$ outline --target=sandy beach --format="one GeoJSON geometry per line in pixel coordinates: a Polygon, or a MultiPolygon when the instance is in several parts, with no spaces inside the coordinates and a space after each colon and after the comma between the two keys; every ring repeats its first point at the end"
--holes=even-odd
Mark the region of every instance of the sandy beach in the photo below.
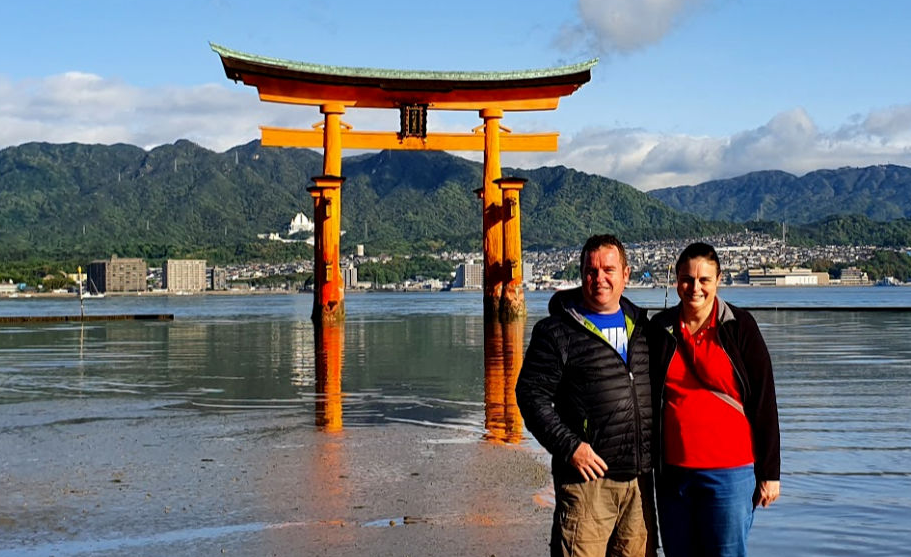
{"type": "Polygon", "coordinates": [[[396,556],[443,555],[545,555],[552,510],[549,506],[550,473],[543,457],[526,448],[483,441],[476,430],[405,424],[350,427],[331,433],[314,428],[313,416],[296,410],[252,410],[214,413],[164,406],[154,401],[105,401],[94,399],[8,405],[3,408],[5,425],[0,432],[0,493],[0,556],[139,555],[145,556],[248,555],[373,555],[396,556]]]}

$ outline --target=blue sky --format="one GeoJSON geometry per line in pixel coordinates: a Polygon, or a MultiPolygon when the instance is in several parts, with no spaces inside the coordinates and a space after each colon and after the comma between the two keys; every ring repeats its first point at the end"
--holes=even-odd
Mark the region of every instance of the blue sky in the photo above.
{"type": "MultiPolygon", "coordinates": [[[[93,1],[0,2],[0,148],[33,141],[135,144],[147,148],[185,138],[218,152],[259,137],[258,126],[307,127],[321,118],[316,109],[258,102],[254,89],[228,81],[208,41],[239,50],[280,58],[335,65],[434,70],[506,70],[550,67],[599,57],[592,80],[552,112],[508,113],[502,123],[517,132],[558,131],[561,135],[558,153],[504,153],[503,165],[527,168],[559,164],[617,179],[642,189],[690,184],[773,168],[799,174],[818,169],[893,163],[911,167],[911,2],[892,0],[467,0],[452,2],[343,0],[275,1],[219,0],[93,1]]],[[[343,118],[357,129],[397,129],[397,113],[353,108],[343,118]]],[[[430,131],[467,131],[480,123],[477,113],[431,112],[430,131]]]]}

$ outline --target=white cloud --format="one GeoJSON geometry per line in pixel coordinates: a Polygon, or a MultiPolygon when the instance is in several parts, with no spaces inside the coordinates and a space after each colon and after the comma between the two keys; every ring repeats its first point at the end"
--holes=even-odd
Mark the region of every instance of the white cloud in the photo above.
{"type": "Polygon", "coordinates": [[[546,164],[553,164],[558,160],[574,168],[618,179],[643,190],[698,183],[719,178],[732,177],[759,170],[783,170],[798,175],[822,168],[836,168],[846,166],[865,166],[888,163],[911,166],[911,125],[911,105],[872,112],[868,117],[833,132],[821,132],[806,111],[798,108],[776,115],[765,125],[726,137],[714,138],[683,135],[663,135],[640,130],[618,129],[589,129],[577,134],[563,144],[557,157],[527,157],[526,162],[542,161],[546,164]]]}
{"type": "MultiPolygon", "coordinates": [[[[183,138],[219,152],[259,137],[259,125],[306,128],[323,118],[315,107],[293,106],[260,102],[253,88],[237,85],[207,84],[189,87],[158,87],[145,89],[86,73],[69,72],[37,80],[11,81],[0,76],[0,148],[35,141],[58,143],[75,142],[111,144],[121,142],[149,148],[183,138]]],[[[375,111],[360,111],[342,117],[359,129],[376,129],[377,125],[389,126],[375,111]]]]}
{"type": "Polygon", "coordinates": [[[543,166],[563,165],[581,171],[604,176],[624,182],[641,189],[651,189],[668,185],[679,185],[702,180],[704,170],[717,165],[716,161],[721,154],[719,147],[723,140],[685,136],[666,136],[639,129],[588,128],[566,139],[562,139],[558,153],[522,155],[519,162],[509,161],[513,165],[528,168],[543,166]]]}
{"type": "Polygon", "coordinates": [[[721,165],[722,173],[741,173],[737,170],[749,166],[760,169],[777,169],[783,166],[796,167],[794,157],[800,159],[811,153],[820,149],[824,143],[825,138],[819,134],[814,123],[803,109],[795,109],[777,115],[771,119],[769,123],[756,129],[738,133],[731,137],[723,151],[721,165]]]}
{"type": "Polygon", "coordinates": [[[643,190],[695,184],[714,179],[732,177],[759,170],[781,170],[800,175],[817,169],[884,164],[911,166],[911,129],[907,122],[911,115],[911,105],[872,112],[868,117],[855,117],[854,121],[833,132],[821,132],[805,110],[798,108],[775,115],[764,125],[725,137],[703,137],[680,134],[672,135],[656,133],[641,129],[587,128],[571,136],[562,136],[558,153],[510,153],[508,160],[504,155],[504,165],[522,168],[562,165],[582,171],[616,179],[643,190]]]}
{"type": "MultiPolygon", "coordinates": [[[[662,134],[635,128],[592,127],[561,135],[559,152],[551,153],[502,153],[503,166],[526,168],[561,165],[623,181],[643,190],[696,183],[761,170],[779,169],[799,175],[816,169],[891,163],[911,166],[911,104],[876,109],[865,115],[856,115],[835,131],[821,131],[807,112],[799,107],[773,116],[766,124],[725,137],[702,137],[683,134],[662,134]]],[[[0,75],[0,148],[38,140],[55,143],[77,142],[109,144],[121,142],[148,148],[185,138],[218,152],[259,137],[259,125],[306,128],[323,118],[316,108],[259,102],[254,89],[239,85],[208,84],[191,87],[161,87],[145,89],[85,73],[68,73],[43,79],[14,82],[0,75]]],[[[362,130],[394,130],[398,128],[397,113],[386,110],[351,110],[342,119],[362,130]]],[[[432,121],[431,130],[466,131],[479,123],[475,113],[450,117],[445,113],[432,121]]],[[[480,160],[482,154],[458,152],[459,156],[480,160]]]]}
{"type": "Polygon", "coordinates": [[[578,47],[581,43],[600,54],[634,51],[658,42],[691,15],[706,4],[710,0],[578,0],[580,23],[563,29],[558,41],[563,46],[569,48],[578,47]]]}
{"type": "Polygon", "coordinates": [[[906,143],[911,143],[911,104],[896,106],[871,112],[863,122],[862,129],[867,135],[879,137],[887,141],[902,141],[906,143]]]}

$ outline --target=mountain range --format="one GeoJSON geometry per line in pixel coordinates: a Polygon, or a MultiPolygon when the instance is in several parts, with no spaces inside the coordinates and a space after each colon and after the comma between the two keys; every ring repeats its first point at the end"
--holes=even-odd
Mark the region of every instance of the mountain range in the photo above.
{"type": "MultiPolygon", "coordinates": [[[[312,216],[311,177],[322,174],[322,155],[310,150],[263,148],[255,141],[218,154],[183,140],[147,151],[135,146],[32,143],[0,150],[0,257],[16,260],[38,257],[57,259],[68,256],[141,256],[153,259],[201,253],[227,259],[255,241],[258,233],[283,231],[297,211],[312,216]]],[[[365,243],[373,253],[453,249],[478,251],[481,245],[481,205],[474,192],[482,183],[482,164],[441,152],[385,151],[344,158],[342,167],[346,179],[342,191],[343,248],[365,243]]],[[[627,184],[561,167],[502,171],[529,178],[521,197],[524,244],[529,247],[561,247],[581,244],[590,232],[611,231],[631,240],[716,232],[732,229],[729,223],[710,223],[673,209],[627,184]]]]}
{"type": "MultiPolygon", "coordinates": [[[[0,150],[0,256],[3,260],[96,258],[114,254],[155,259],[200,255],[216,261],[307,255],[303,244],[264,246],[256,234],[283,231],[297,211],[312,216],[311,177],[322,174],[322,155],[312,150],[263,148],[255,141],[218,154],[185,140],[147,150],[132,145],[99,145],[31,143],[0,150]]],[[[799,178],[780,172],[757,172],[739,178],[645,193],[619,181],[558,166],[526,170],[503,168],[503,174],[528,178],[521,195],[523,242],[526,248],[578,247],[590,233],[614,232],[626,241],[696,237],[745,228],[738,222],[761,216],[772,222],[786,215],[791,223],[810,223],[828,218],[828,226],[848,231],[846,242],[858,241],[854,234],[890,230],[889,242],[911,243],[911,227],[903,227],[911,210],[911,169],[893,166],[821,171],[799,178]],[[849,211],[849,217],[829,217],[849,211]]],[[[364,243],[371,253],[481,249],[481,205],[473,191],[482,185],[482,164],[442,152],[386,151],[343,158],[342,250],[364,243]]],[[[792,228],[798,237],[811,242],[821,228],[813,224],[792,228]]]]}
{"type": "Polygon", "coordinates": [[[740,222],[764,220],[797,224],[807,224],[835,216],[864,216],[874,221],[888,221],[911,218],[911,168],[893,165],[879,165],[860,168],[847,167],[834,170],[818,170],[799,177],[782,171],[760,171],[729,179],[711,181],[693,186],[682,186],[653,190],[648,193],[675,209],[710,219],[740,222]]]}

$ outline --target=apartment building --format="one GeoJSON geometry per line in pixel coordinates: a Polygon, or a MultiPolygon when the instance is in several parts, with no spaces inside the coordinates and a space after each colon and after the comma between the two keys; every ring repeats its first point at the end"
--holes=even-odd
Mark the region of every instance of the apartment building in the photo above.
{"type": "Polygon", "coordinates": [[[452,284],[454,288],[475,288],[479,289],[483,287],[483,265],[470,262],[461,263],[457,266],[454,280],[452,284]]]}
{"type": "Polygon", "coordinates": [[[142,258],[120,258],[113,254],[110,260],[97,260],[90,262],[86,270],[86,291],[90,293],[119,292],[142,292],[147,290],[147,284],[148,266],[142,258]]]}
{"type": "Polygon", "coordinates": [[[206,260],[188,260],[168,259],[162,269],[162,287],[169,292],[201,292],[206,290],[206,260]]]}

